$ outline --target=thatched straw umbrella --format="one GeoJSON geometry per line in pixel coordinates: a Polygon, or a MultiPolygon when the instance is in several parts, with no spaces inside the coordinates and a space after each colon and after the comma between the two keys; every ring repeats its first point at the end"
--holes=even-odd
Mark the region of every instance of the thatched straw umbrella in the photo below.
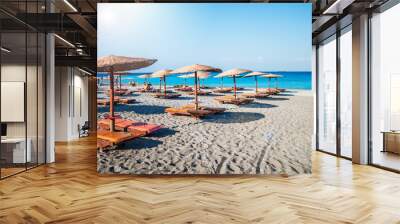
{"type": "MultiPolygon", "coordinates": [[[[196,88],[200,89],[200,84],[201,86],[200,80],[202,79],[206,79],[208,78],[210,73],[208,72],[199,71],[198,73],[197,71],[198,87],[196,88]]],[[[188,78],[195,78],[195,74],[193,72],[192,74],[188,74],[179,76],[177,77],[184,78],[186,80],[188,78]]],[[[185,80],[185,84],[186,86],[186,82],[185,80]]]]}
{"type": "MultiPolygon", "coordinates": [[[[129,73],[124,71],[125,72],[116,72],[112,73],[114,74],[114,81],[117,86],[119,86],[119,89],[123,88],[122,87],[122,76],[125,75],[129,75],[129,73]]],[[[107,72],[100,72],[100,74],[109,75],[109,73],[107,72]]],[[[108,80],[111,78],[105,78],[108,80]]]]}
{"type": "MultiPolygon", "coordinates": [[[[187,85],[186,79],[188,78],[192,78],[189,76],[193,74],[187,74],[185,75],[181,75],[177,77],[185,79],[184,80],[184,86],[188,86],[187,85]]],[[[193,75],[194,77],[194,74],[193,75]]]]}
{"type": "Polygon", "coordinates": [[[140,78],[145,79],[145,83],[149,84],[147,83],[149,83],[149,78],[151,78],[151,74],[142,74],[144,75],[139,75],[138,78],[140,78]]]}
{"type": "Polygon", "coordinates": [[[256,87],[255,92],[258,93],[258,82],[257,77],[262,75],[266,75],[266,73],[258,72],[252,72],[250,73],[245,75],[244,77],[252,77],[252,75],[255,79],[256,87]]]}
{"type": "MultiPolygon", "coordinates": [[[[162,70],[155,72],[152,74],[151,73],[151,77],[156,78],[160,78],[160,80],[163,80],[164,84],[164,96],[166,96],[166,76],[173,74],[170,72],[173,71],[169,69],[165,69],[163,70],[162,70]]],[[[161,84],[160,86],[160,93],[161,91],[161,84]]]]}
{"type": "Polygon", "coordinates": [[[281,75],[273,74],[268,74],[266,75],[261,76],[267,78],[268,78],[268,89],[271,89],[271,79],[274,78],[276,79],[276,88],[278,87],[277,78],[283,77],[281,75]]]}
{"type": "Polygon", "coordinates": [[[114,131],[115,129],[114,104],[114,72],[128,71],[142,68],[147,67],[155,63],[158,60],[154,59],[136,58],[121,56],[110,55],[110,56],[101,57],[97,59],[97,72],[108,72],[110,75],[110,131],[114,131]]]}
{"type": "Polygon", "coordinates": [[[211,66],[197,64],[186,66],[175,70],[170,73],[177,74],[179,74],[194,73],[195,81],[195,109],[198,110],[198,103],[197,84],[197,78],[198,72],[222,72],[222,70],[218,68],[211,67],[211,66]]]}
{"type": "Polygon", "coordinates": [[[235,68],[237,69],[232,69],[219,74],[216,76],[214,77],[232,77],[234,82],[234,96],[236,100],[237,96],[236,89],[237,91],[236,84],[236,77],[240,76],[240,75],[251,72],[253,71],[245,69],[241,69],[235,68]]]}

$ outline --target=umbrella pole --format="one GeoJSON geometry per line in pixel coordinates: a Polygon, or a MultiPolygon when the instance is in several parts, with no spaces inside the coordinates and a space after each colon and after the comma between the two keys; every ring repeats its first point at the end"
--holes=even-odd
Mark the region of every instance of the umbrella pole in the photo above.
{"type": "Polygon", "coordinates": [[[110,73],[110,130],[112,133],[115,129],[115,125],[114,110],[114,75],[112,70],[110,73]]]}
{"type": "Polygon", "coordinates": [[[119,79],[119,85],[120,83],[119,88],[121,91],[122,87],[122,77],[120,74],[119,79]]]}
{"type": "Polygon", "coordinates": [[[198,89],[200,92],[201,85],[201,81],[199,77],[198,78],[198,89]]]}
{"type": "Polygon", "coordinates": [[[257,76],[255,76],[256,87],[255,92],[258,93],[258,83],[257,76]]]}
{"type": "Polygon", "coordinates": [[[166,98],[166,78],[167,77],[163,76],[164,86],[164,95],[166,98]]]}
{"type": "Polygon", "coordinates": [[[198,102],[197,87],[197,72],[196,70],[194,74],[195,76],[195,108],[197,112],[198,109],[198,102]]]}
{"type": "Polygon", "coordinates": [[[234,74],[233,78],[234,82],[234,96],[235,100],[237,98],[236,89],[237,91],[236,84],[236,77],[234,74]]]}
{"type": "Polygon", "coordinates": [[[162,86],[161,88],[162,82],[162,78],[160,78],[159,90],[161,94],[161,90],[162,86]]]}

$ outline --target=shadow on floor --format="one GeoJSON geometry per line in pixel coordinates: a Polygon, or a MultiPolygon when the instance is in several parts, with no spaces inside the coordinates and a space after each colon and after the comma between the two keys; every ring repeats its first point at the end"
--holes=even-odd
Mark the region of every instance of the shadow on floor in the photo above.
{"type": "Polygon", "coordinates": [[[202,120],[205,122],[209,122],[225,124],[234,123],[245,123],[254,121],[262,119],[266,116],[260,113],[246,112],[224,112],[224,113],[212,115],[202,120]]]}

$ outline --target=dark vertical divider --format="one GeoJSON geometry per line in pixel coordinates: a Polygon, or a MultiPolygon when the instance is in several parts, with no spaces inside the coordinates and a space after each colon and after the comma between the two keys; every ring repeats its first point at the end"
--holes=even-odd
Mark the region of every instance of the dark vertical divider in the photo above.
{"type": "Polygon", "coordinates": [[[338,27],[338,29],[336,33],[336,154],[341,157],[341,107],[340,109],[341,103],[341,91],[340,87],[341,85],[341,73],[340,52],[340,42],[341,32],[338,27]]]}

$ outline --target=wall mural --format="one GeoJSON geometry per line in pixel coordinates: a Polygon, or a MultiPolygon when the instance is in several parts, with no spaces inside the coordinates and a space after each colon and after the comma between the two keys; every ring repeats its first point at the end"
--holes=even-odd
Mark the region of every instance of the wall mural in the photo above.
{"type": "Polygon", "coordinates": [[[122,174],[257,174],[290,175],[311,173],[311,160],[313,120],[313,98],[311,90],[311,4],[166,4],[104,3],[98,5],[98,73],[97,77],[98,93],[98,172],[122,174]]]}

